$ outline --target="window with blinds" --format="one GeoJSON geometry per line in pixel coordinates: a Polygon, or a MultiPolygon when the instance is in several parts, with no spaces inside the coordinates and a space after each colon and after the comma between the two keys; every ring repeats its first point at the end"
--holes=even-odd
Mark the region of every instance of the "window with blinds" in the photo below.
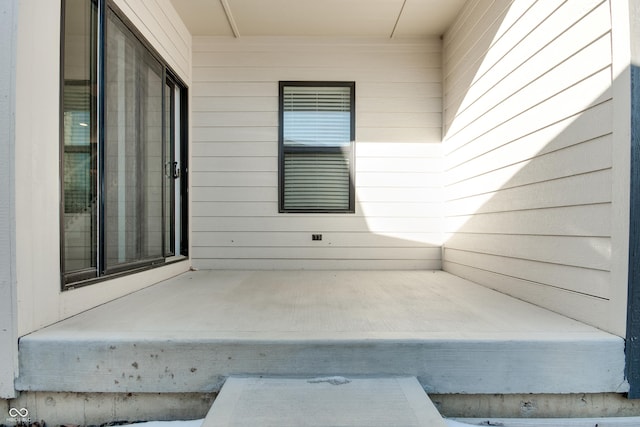
{"type": "Polygon", "coordinates": [[[354,212],[353,153],[353,146],[355,138],[355,124],[354,110],[355,86],[353,82],[333,82],[329,83],[309,82],[280,82],[280,126],[279,130],[280,150],[280,212],[354,212]]]}

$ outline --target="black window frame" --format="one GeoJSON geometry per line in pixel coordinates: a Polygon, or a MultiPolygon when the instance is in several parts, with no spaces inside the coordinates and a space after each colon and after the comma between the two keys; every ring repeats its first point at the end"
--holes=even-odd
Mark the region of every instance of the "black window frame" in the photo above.
{"type": "MultiPolygon", "coordinates": [[[[60,73],[59,77],[60,91],[59,129],[60,165],[59,173],[60,187],[60,266],[61,290],[65,291],[163,266],[188,259],[189,255],[188,231],[189,227],[188,196],[189,175],[188,166],[188,110],[189,88],[168,63],[148,41],[113,0],[89,0],[97,9],[96,43],[93,47],[96,53],[91,59],[91,67],[96,67],[96,86],[93,90],[98,93],[96,111],[92,113],[92,120],[96,121],[95,139],[98,147],[97,176],[98,210],[93,220],[101,225],[97,228],[97,256],[95,268],[67,272],[65,266],[65,228],[64,224],[65,204],[64,165],[64,129],[65,45],[65,14],[66,0],[61,0],[60,37],[60,73]],[[106,122],[105,115],[106,97],[105,76],[107,49],[106,22],[109,12],[119,19],[147,51],[149,55],[162,64],[162,82],[172,81],[180,90],[179,108],[174,114],[180,118],[179,139],[180,163],[177,167],[180,178],[180,201],[176,200],[174,207],[181,210],[181,220],[179,224],[173,223],[173,228],[180,227],[180,242],[173,243],[181,252],[172,256],[137,260],[115,268],[108,268],[105,251],[105,177],[105,144],[106,122]]],[[[162,96],[164,100],[165,89],[163,84],[162,96]]],[[[167,126],[163,117],[163,129],[167,126]]]]}
{"type": "Polygon", "coordinates": [[[355,161],[356,139],[356,86],[355,81],[295,81],[279,81],[278,128],[278,198],[279,213],[322,213],[355,214],[355,161]],[[347,150],[342,147],[304,146],[285,146],[284,141],[284,89],[289,86],[308,87],[350,87],[350,143],[347,150]],[[328,209],[316,208],[294,209],[285,207],[285,153],[336,153],[342,152],[348,161],[349,167],[349,186],[348,207],[344,209],[328,209]]]}

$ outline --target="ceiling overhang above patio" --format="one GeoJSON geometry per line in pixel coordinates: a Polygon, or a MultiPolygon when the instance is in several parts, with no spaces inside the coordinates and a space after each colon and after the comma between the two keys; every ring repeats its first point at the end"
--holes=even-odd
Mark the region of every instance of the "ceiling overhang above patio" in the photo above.
{"type": "Polygon", "coordinates": [[[423,38],[441,35],[456,17],[466,0],[170,0],[193,36],[225,36],[242,37],[273,36],[364,37],[401,38],[423,38]]]}

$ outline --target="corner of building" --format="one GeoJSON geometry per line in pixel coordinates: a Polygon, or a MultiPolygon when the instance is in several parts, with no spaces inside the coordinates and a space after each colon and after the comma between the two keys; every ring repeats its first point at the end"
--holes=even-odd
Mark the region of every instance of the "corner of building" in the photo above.
{"type": "Polygon", "coordinates": [[[9,405],[5,399],[15,397],[14,380],[17,375],[18,364],[17,349],[16,286],[15,263],[15,215],[14,204],[15,198],[14,159],[15,137],[15,88],[17,16],[18,0],[0,0],[0,408],[9,405]]]}

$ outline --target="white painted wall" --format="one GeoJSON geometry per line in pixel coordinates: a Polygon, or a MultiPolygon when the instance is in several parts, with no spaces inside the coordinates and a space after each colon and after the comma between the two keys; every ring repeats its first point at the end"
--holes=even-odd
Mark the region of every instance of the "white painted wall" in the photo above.
{"type": "Polygon", "coordinates": [[[625,153],[615,153],[614,110],[624,115],[624,105],[613,98],[612,31],[610,3],[606,0],[557,1],[499,0],[492,2],[472,0],[465,7],[444,38],[444,149],[446,160],[445,182],[447,238],[444,251],[444,270],[624,336],[626,312],[624,308],[626,284],[622,270],[626,265],[612,258],[612,251],[622,252],[622,246],[612,247],[612,236],[620,225],[612,223],[617,211],[625,209],[624,199],[613,197],[613,185],[628,185],[613,166],[625,153]]]}
{"type": "Polygon", "coordinates": [[[14,207],[15,194],[14,187],[14,167],[15,133],[14,123],[15,105],[16,38],[18,5],[16,0],[0,0],[0,399],[15,397],[14,382],[17,371],[17,325],[16,302],[14,207]]]}
{"type": "Polygon", "coordinates": [[[441,267],[442,214],[441,171],[441,42],[437,39],[422,41],[302,38],[203,38],[194,38],[193,69],[193,163],[191,171],[192,189],[193,265],[200,268],[259,269],[437,269],[441,267]],[[278,84],[280,80],[331,81],[356,81],[356,214],[278,214],[278,84]],[[323,241],[311,241],[311,233],[323,233],[323,241]]]}
{"type": "MultiPolygon", "coordinates": [[[[59,116],[60,2],[48,0],[20,0],[18,18],[18,49],[16,71],[15,183],[16,187],[16,268],[18,316],[18,333],[22,335],[54,322],[180,273],[189,268],[188,261],[100,283],[92,286],[65,292],[60,292],[59,147],[59,116]]],[[[191,37],[168,0],[120,0],[116,3],[186,83],[191,84],[191,37]]]]}

